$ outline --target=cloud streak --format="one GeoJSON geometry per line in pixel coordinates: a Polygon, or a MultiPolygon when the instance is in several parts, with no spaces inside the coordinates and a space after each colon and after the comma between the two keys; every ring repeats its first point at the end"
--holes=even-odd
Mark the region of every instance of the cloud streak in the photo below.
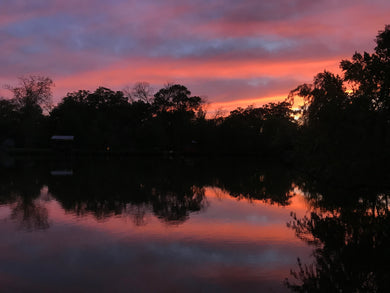
{"type": "Polygon", "coordinates": [[[274,95],[277,100],[298,84],[311,81],[312,76],[325,69],[336,70],[339,61],[352,55],[354,51],[371,50],[375,45],[373,40],[378,30],[382,29],[388,20],[390,3],[384,0],[336,1],[280,0],[271,2],[250,0],[241,1],[177,0],[160,1],[88,0],[80,2],[73,0],[57,0],[17,1],[3,0],[0,4],[0,82],[4,83],[18,76],[28,74],[39,74],[50,75],[56,82],[55,96],[58,101],[67,92],[85,88],[93,89],[100,85],[118,89],[140,80],[147,80],[157,87],[162,86],[167,80],[185,84],[197,95],[208,95],[210,103],[220,103],[252,99],[259,102],[274,95]]]}

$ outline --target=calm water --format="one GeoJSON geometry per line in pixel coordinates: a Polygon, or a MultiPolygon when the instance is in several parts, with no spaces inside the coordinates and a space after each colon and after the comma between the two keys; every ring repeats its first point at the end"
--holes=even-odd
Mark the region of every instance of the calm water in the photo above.
{"type": "MultiPolygon", "coordinates": [[[[49,292],[83,292],[90,291],[113,292],[289,292],[285,279],[295,284],[306,283],[305,277],[295,280],[290,271],[299,272],[298,258],[302,268],[315,268],[312,275],[305,274],[319,284],[328,277],[320,267],[325,257],[326,238],[313,232],[314,222],[319,219],[336,219],[342,212],[334,208],[323,211],[318,202],[300,190],[294,182],[294,176],[288,168],[272,166],[268,164],[218,161],[211,162],[182,160],[169,161],[153,160],[88,160],[74,162],[28,161],[13,161],[1,170],[0,217],[0,276],[1,292],[49,292]]],[[[345,265],[344,261],[336,258],[337,265],[345,265]]],[[[383,272],[388,273],[388,267],[383,267],[383,272]]],[[[368,275],[376,271],[370,268],[368,275]]],[[[350,238],[355,236],[349,230],[350,238]]]]}

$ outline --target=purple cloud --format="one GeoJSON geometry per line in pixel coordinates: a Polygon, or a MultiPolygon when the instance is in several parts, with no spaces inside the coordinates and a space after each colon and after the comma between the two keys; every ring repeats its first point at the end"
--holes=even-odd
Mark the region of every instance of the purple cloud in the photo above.
{"type": "MultiPolygon", "coordinates": [[[[88,76],[85,87],[91,86],[91,76],[101,76],[94,81],[96,86],[101,85],[101,77],[110,76],[110,72],[119,70],[128,77],[127,81],[117,76],[105,79],[107,87],[119,87],[139,80],[134,72],[140,72],[143,80],[148,80],[147,68],[152,83],[162,84],[169,79],[199,88],[210,89],[210,96],[231,99],[231,91],[238,100],[250,96],[258,96],[260,92],[270,94],[283,91],[294,82],[310,82],[305,63],[332,59],[335,65],[342,58],[349,58],[355,51],[370,50],[375,46],[373,40],[378,30],[382,29],[388,20],[389,2],[384,0],[336,1],[280,0],[271,2],[251,0],[240,1],[180,0],[159,1],[91,0],[82,1],[70,0],[57,0],[17,1],[5,0],[0,3],[0,84],[24,74],[37,74],[49,75],[55,79],[60,89],[56,94],[58,100],[67,86],[68,91],[79,90],[68,82],[66,86],[62,81],[88,76]],[[238,89],[242,85],[271,74],[254,72],[243,77],[240,64],[251,64],[259,67],[274,61],[280,69],[282,62],[303,64],[296,77],[287,77],[285,72],[279,78],[272,73],[273,81],[259,88],[253,86],[238,89]],[[211,77],[205,72],[204,77],[199,76],[199,70],[192,74],[190,64],[199,64],[215,73],[223,72],[221,63],[234,61],[237,67],[236,75],[227,76],[223,74],[211,77]],[[187,71],[184,78],[175,71],[178,66],[187,71]],[[159,63],[169,64],[171,59],[173,65],[162,68],[159,63]],[[226,88],[227,84],[236,86],[233,90],[226,88]],[[300,71],[306,72],[303,80],[300,71]]],[[[318,72],[312,71],[311,77],[318,72]]]]}

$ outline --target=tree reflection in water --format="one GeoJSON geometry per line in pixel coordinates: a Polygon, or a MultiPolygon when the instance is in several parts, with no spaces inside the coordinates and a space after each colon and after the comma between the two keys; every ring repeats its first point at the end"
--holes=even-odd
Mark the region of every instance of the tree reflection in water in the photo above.
{"type": "Polygon", "coordinates": [[[49,188],[54,197],[61,203],[65,210],[75,213],[79,216],[90,214],[94,215],[99,221],[115,215],[127,215],[131,217],[136,225],[145,225],[145,215],[151,212],[164,222],[172,224],[184,222],[188,218],[190,213],[202,210],[205,206],[204,188],[198,186],[194,176],[195,169],[192,173],[187,167],[182,166],[176,162],[160,163],[156,160],[144,160],[140,162],[136,160],[130,160],[125,162],[118,160],[100,160],[96,161],[79,161],[75,163],[73,176],[60,178],[52,177],[49,183],[49,188]]]}
{"type": "Polygon", "coordinates": [[[202,187],[192,186],[187,190],[180,193],[175,193],[171,191],[166,192],[162,191],[157,191],[153,190],[154,192],[155,199],[152,204],[154,213],[158,218],[162,219],[171,224],[178,224],[183,222],[188,219],[188,211],[194,212],[202,210],[206,206],[205,197],[205,189],[202,187]]]}
{"type": "MultiPolygon", "coordinates": [[[[293,214],[293,219],[288,224],[298,237],[314,247],[313,255],[316,260],[311,264],[305,264],[298,260],[298,267],[291,271],[291,276],[285,282],[287,287],[297,292],[390,292],[389,280],[390,276],[390,210],[388,189],[362,187],[358,185],[345,184],[356,187],[340,189],[334,188],[320,180],[314,181],[301,179],[288,168],[262,162],[247,162],[240,160],[224,160],[209,162],[202,160],[161,160],[151,159],[105,160],[82,159],[72,162],[72,176],[51,176],[50,171],[58,162],[22,162],[10,169],[0,169],[0,204],[7,204],[11,209],[10,218],[18,223],[18,228],[29,231],[49,228],[49,216],[42,195],[42,188],[47,185],[47,190],[66,212],[79,216],[92,215],[100,222],[117,215],[131,218],[136,226],[147,225],[148,215],[153,215],[165,223],[176,225],[184,223],[192,213],[203,211],[208,205],[205,193],[207,187],[211,186],[219,188],[237,199],[260,200],[284,206],[289,204],[295,182],[301,187],[312,207],[311,214],[301,218],[293,214]]],[[[384,184],[371,184],[371,186],[384,186],[384,184]]]]}
{"type": "Polygon", "coordinates": [[[8,204],[11,209],[10,220],[17,222],[19,229],[29,231],[49,228],[48,210],[43,202],[44,201],[38,198],[41,196],[41,191],[45,181],[45,170],[31,161],[25,161],[22,168],[17,167],[9,169],[0,169],[0,204],[8,204]]]}
{"type": "Polygon", "coordinates": [[[19,229],[30,231],[35,230],[45,229],[49,228],[48,211],[46,207],[39,200],[35,200],[27,199],[22,197],[18,197],[15,202],[11,206],[12,211],[10,218],[18,223],[19,229]]]}
{"type": "Polygon", "coordinates": [[[78,216],[93,215],[99,222],[113,216],[129,216],[136,225],[147,225],[146,215],[152,214],[165,223],[176,225],[185,222],[191,213],[203,211],[208,205],[205,194],[206,186],[219,187],[235,198],[248,200],[257,199],[284,206],[289,204],[292,193],[292,174],[288,169],[273,162],[272,164],[250,160],[226,158],[208,161],[201,159],[182,159],[170,160],[151,158],[129,159],[84,158],[65,164],[61,162],[45,161],[33,162],[21,161],[11,170],[0,170],[3,174],[2,194],[5,202],[12,203],[14,210],[12,217],[27,229],[37,229],[39,222],[41,228],[48,227],[47,212],[38,199],[42,187],[47,186],[50,193],[61,205],[65,210],[78,216]],[[58,168],[72,169],[72,172],[49,172],[58,168]],[[49,174],[63,174],[71,174],[71,176],[54,176],[49,174]]]}
{"type": "Polygon", "coordinates": [[[328,194],[312,196],[312,204],[316,207],[309,216],[298,218],[294,214],[292,221],[288,223],[299,238],[315,247],[313,254],[315,261],[311,265],[303,264],[298,258],[298,268],[291,271],[291,278],[285,280],[287,287],[296,292],[390,292],[390,254],[389,250],[390,244],[390,220],[389,193],[371,193],[366,189],[363,196],[356,192],[352,195],[344,193],[344,205],[339,205],[340,197],[328,194]]]}
{"type": "Polygon", "coordinates": [[[287,205],[291,197],[292,183],[292,174],[285,167],[275,164],[268,164],[238,159],[225,159],[208,161],[200,159],[163,160],[159,159],[144,159],[140,160],[80,160],[74,163],[73,170],[73,176],[64,178],[51,177],[48,184],[50,191],[66,210],[74,212],[78,215],[92,214],[100,220],[116,215],[126,214],[131,216],[136,225],[145,225],[145,215],[151,212],[158,218],[168,224],[180,224],[187,220],[190,214],[204,210],[208,205],[205,195],[205,187],[210,186],[218,187],[226,191],[233,196],[239,198],[263,200],[282,205],[287,205]]]}

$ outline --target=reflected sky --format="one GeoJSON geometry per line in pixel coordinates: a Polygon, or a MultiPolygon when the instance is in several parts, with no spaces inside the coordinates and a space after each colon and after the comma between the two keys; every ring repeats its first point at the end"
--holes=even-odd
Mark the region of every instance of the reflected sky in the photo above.
{"type": "Polygon", "coordinates": [[[73,212],[64,210],[59,202],[52,198],[47,188],[43,188],[35,203],[47,210],[49,226],[42,229],[21,229],[17,219],[12,218],[13,204],[5,204],[0,207],[0,232],[5,235],[0,242],[0,271],[2,288],[12,291],[26,291],[32,288],[37,291],[68,291],[79,292],[95,290],[110,292],[114,291],[125,292],[177,292],[222,291],[226,292],[249,291],[264,291],[283,292],[287,291],[282,283],[296,263],[298,256],[309,262],[311,250],[305,243],[296,238],[294,232],[285,225],[290,219],[291,210],[302,216],[306,213],[306,204],[301,195],[297,195],[291,199],[291,206],[283,207],[256,200],[237,199],[230,196],[227,192],[215,187],[206,187],[204,200],[206,204],[204,209],[191,213],[189,219],[183,223],[172,225],[160,219],[149,209],[143,209],[143,221],[141,225],[135,221],[131,212],[98,219],[91,212],[79,216],[73,212]]]}

